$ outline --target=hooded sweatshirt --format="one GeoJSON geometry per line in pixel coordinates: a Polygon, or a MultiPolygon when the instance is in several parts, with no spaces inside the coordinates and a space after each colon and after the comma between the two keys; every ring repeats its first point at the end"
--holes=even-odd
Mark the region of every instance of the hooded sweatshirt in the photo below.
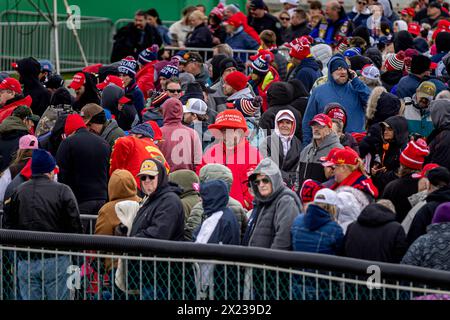
{"type": "Polygon", "coordinates": [[[345,238],[344,251],[344,255],[348,257],[360,259],[378,261],[392,263],[399,263],[407,249],[406,236],[404,231],[400,224],[395,219],[395,213],[384,206],[379,204],[370,204],[360,214],[356,222],[351,224],[348,228],[345,238]]]}
{"type": "Polygon", "coordinates": [[[129,200],[138,202],[141,200],[137,195],[137,186],[133,176],[130,172],[126,170],[119,169],[114,171],[110,178],[108,185],[108,189],[109,201],[100,209],[96,224],[95,234],[108,235],[114,235],[114,228],[121,223],[116,213],[115,206],[118,202],[129,200]]]}
{"type": "Polygon", "coordinates": [[[160,149],[170,166],[172,172],[177,170],[184,169],[195,171],[195,166],[201,163],[202,151],[202,144],[196,131],[182,124],[183,112],[183,108],[180,101],[175,98],[170,98],[162,106],[164,121],[164,125],[161,129],[163,138],[159,145],[160,149]]]}
{"type": "Polygon", "coordinates": [[[50,98],[51,96],[48,90],[43,86],[38,77],[41,69],[39,62],[35,59],[31,57],[17,61],[18,68],[17,69],[20,76],[20,81],[24,86],[23,92],[24,96],[31,96],[32,99],[31,108],[34,114],[41,116],[44,112],[50,103],[50,98]]]}
{"type": "Polygon", "coordinates": [[[429,136],[427,140],[430,150],[430,154],[428,158],[428,162],[436,163],[450,170],[450,101],[446,99],[440,99],[432,102],[430,107],[431,119],[435,128],[429,136]]]}
{"type": "Polygon", "coordinates": [[[198,190],[194,189],[194,185],[199,185],[199,179],[195,173],[190,170],[182,169],[175,172],[169,173],[169,181],[178,184],[183,191],[180,196],[185,216],[185,220],[186,222],[191,213],[192,208],[201,201],[200,196],[198,190]]]}
{"type": "Polygon", "coordinates": [[[252,212],[247,230],[243,241],[243,245],[284,250],[291,250],[291,227],[294,220],[301,210],[301,202],[297,195],[283,184],[281,173],[277,165],[270,158],[264,158],[249,178],[255,198],[255,206],[252,212]],[[272,192],[269,196],[264,197],[259,193],[258,188],[254,183],[258,175],[265,175],[270,179],[272,186],[272,192]]]}
{"type": "Polygon", "coordinates": [[[311,142],[312,136],[312,132],[309,123],[316,114],[323,113],[325,107],[328,103],[335,102],[339,102],[345,107],[347,114],[351,115],[351,119],[347,126],[347,133],[360,132],[364,131],[365,119],[364,113],[366,104],[370,94],[370,89],[357,77],[342,85],[335,82],[330,71],[330,66],[338,60],[345,61],[343,56],[339,54],[332,57],[328,64],[328,79],[326,83],[317,87],[313,90],[308,102],[306,112],[303,118],[302,126],[303,130],[303,145],[305,146],[311,142]]]}
{"type": "Polygon", "coordinates": [[[91,103],[100,104],[100,100],[98,92],[98,90],[96,87],[96,79],[91,73],[83,72],[84,76],[85,74],[86,81],[84,85],[85,89],[84,93],[78,99],[73,102],[72,106],[75,111],[79,112],[86,104],[91,103]]]}
{"type": "Polygon", "coordinates": [[[20,118],[15,116],[8,116],[0,125],[0,172],[6,169],[10,164],[13,158],[13,155],[17,150],[19,146],[19,141],[21,137],[29,133],[27,128],[20,118]]]}
{"type": "Polygon", "coordinates": [[[408,49],[414,49],[414,44],[412,35],[407,31],[403,30],[404,31],[400,31],[395,35],[394,40],[394,48],[396,54],[400,51],[405,51],[408,49]]]}
{"type": "Polygon", "coordinates": [[[116,120],[118,125],[122,130],[127,131],[129,130],[139,122],[138,114],[132,101],[123,105],[121,110],[118,109],[118,105],[119,99],[125,95],[124,90],[119,87],[115,85],[107,85],[102,92],[102,99],[101,103],[103,108],[108,110],[112,113],[116,120]]]}

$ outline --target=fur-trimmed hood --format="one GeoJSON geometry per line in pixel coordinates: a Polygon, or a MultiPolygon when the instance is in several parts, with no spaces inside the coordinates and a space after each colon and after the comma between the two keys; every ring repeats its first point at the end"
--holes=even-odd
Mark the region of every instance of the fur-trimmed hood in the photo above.
{"type": "Polygon", "coordinates": [[[396,115],[400,114],[404,107],[404,102],[396,96],[392,94],[387,92],[385,88],[381,86],[378,86],[373,89],[369,97],[367,104],[366,110],[367,128],[374,124],[381,122],[390,117],[396,115]]]}

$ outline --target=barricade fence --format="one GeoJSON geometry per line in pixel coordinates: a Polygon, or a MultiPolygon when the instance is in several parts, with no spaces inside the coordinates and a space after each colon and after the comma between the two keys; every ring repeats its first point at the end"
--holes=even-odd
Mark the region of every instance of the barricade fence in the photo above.
{"type": "Polygon", "coordinates": [[[203,244],[121,237],[79,235],[5,230],[0,230],[1,277],[0,290],[0,300],[28,299],[117,300],[399,300],[422,299],[425,295],[450,295],[450,273],[408,266],[388,264],[333,256],[234,246],[203,244]]]}

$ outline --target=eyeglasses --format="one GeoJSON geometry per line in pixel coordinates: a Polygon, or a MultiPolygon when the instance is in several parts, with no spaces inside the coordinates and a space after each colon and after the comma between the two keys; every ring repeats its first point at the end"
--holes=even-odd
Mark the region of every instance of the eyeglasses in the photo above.
{"type": "Polygon", "coordinates": [[[361,5],[366,5],[367,3],[366,2],[358,1],[357,3],[361,5]]]}
{"type": "Polygon", "coordinates": [[[154,177],[156,176],[144,175],[140,177],[140,180],[144,182],[145,181],[148,179],[151,181],[152,181],[156,178],[154,177]]]}
{"type": "Polygon", "coordinates": [[[255,185],[259,186],[261,182],[264,184],[269,184],[271,182],[269,178],[263,178],[259,180],[256,180],[254,181],[255,185]]]}
{"type": "Polygon", "coordinates": [[[168,92],[173,93],[181,93],[182,91],[182,89],[167,89],[168,92]]]}
{"type": "Polygon", "coordinates": [[[290,19],[289,17],[280,17],[280,20],[287,21],[291,20],[290,19]]]}

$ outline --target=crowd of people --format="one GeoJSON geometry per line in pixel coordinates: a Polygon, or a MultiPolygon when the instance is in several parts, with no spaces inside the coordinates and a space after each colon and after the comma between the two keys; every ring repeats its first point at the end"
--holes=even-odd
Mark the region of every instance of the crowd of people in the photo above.
{"type": "MultiPolygon", "coordinates": [[[[74,75],[68,86],[49,61],[24,58],[12,64],[18,76],[2,75],[0,86],[0,204],[3,208],[2,228],[65,233],[87,233],[87,228],[79,214],[98,215],[94,234],[235,245],[317,253],[450,270],[450,21],[447,2],[418,0],[396,14],[389,0],[357,0],[350,13],[337,1],[309,1],[309,11],[302,8],[296,0],[282,0],[284,10],[272,14],[262,0],[250,0],[246,8],[219,4],[206,16],[204,6],[184,8],[181,19],[166,29],[155,9],[137,12],[134,21],[116,32],[110,65],[92,64],[74,75]],[[180,50],[165,50],[166,45],[176,45],[180,50]],[[253,56],[238,50],[255,50],[253,56]],[[204,48],[213,50],[205,55],[200,54],[204,48]]],[[[20,269],[25,273],[31,262],[23,260],[20,269]]],[[[20,288],[28,280],[19,277],[20,288]]],[[[23,299],[31,298],[24,289],[23,299]]]]}

